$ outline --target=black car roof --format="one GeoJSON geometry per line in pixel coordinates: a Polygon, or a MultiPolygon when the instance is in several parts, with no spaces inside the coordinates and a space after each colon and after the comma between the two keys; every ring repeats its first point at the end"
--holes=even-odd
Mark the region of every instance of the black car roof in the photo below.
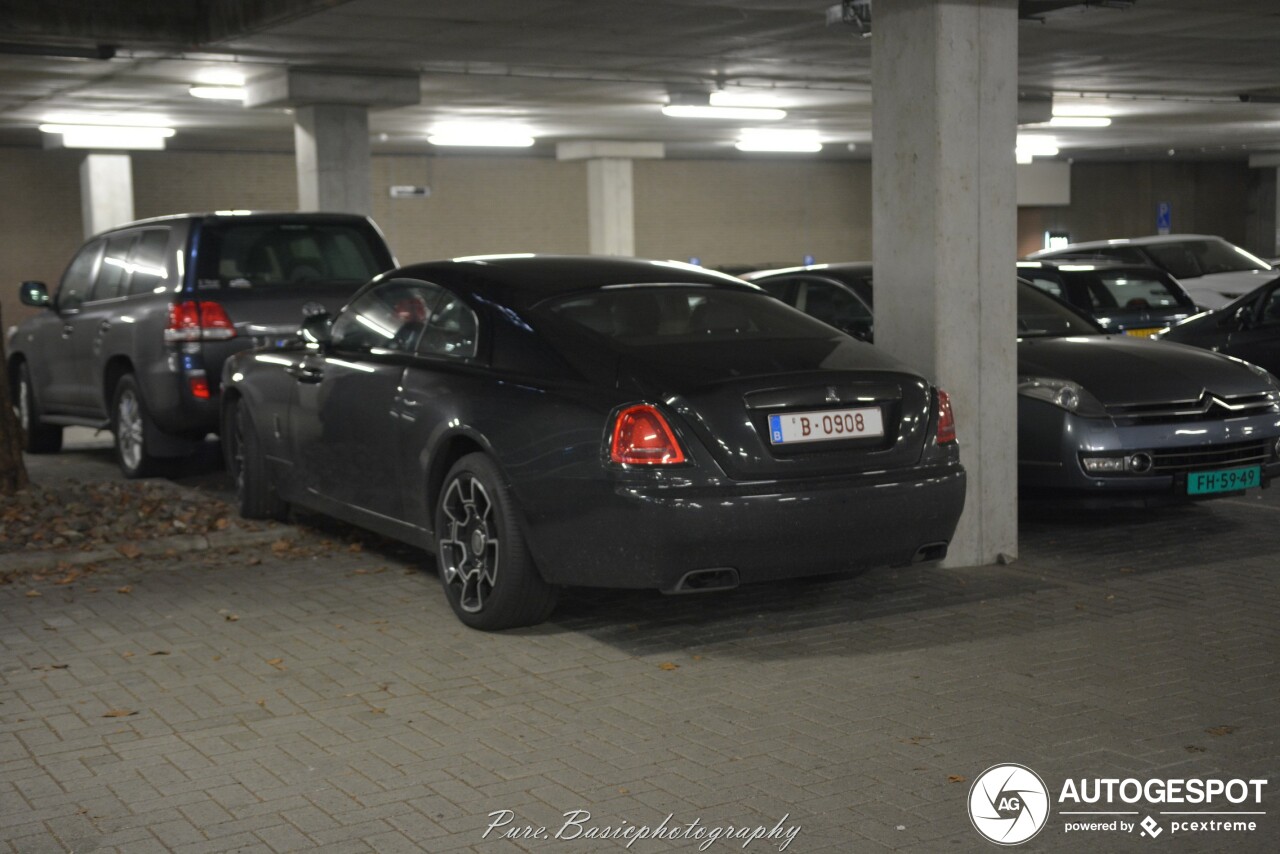
{"type": "Polygon", "coordinates": [[[370,222],[369,218],[363,215],[338,212],[239,211],[213,211],[172,214],[136,220],[106,229],[95,235],[113,233],[121,230],[142,226],[183,221],[224,222],[301,221],[330,222],[370,222]]]}
{"type": "Polygon", "coordinates": [[[1133,270],[1156,274],[1164,278],[1168,273],[1155,265],[1081,256],[1071,256],[1029,260],[1017,262],[1019,268],[1028,269],[1038,266],[1046,269],[1057,270],[1065,273],[1086,272],[1093,270],[1133,270]]]}
{"type": "Polygon", "coordinates": [[[605,256],[523,255],[474,256],[409,265],[384,274],[384,278],[419,278],[443,285],[458,284],[514,307],[526,307],[552,297],[610,286],[636,284],[692,284],[725,287],[757,292],[757,287],[735,277],[681,262],[605,256]]]}

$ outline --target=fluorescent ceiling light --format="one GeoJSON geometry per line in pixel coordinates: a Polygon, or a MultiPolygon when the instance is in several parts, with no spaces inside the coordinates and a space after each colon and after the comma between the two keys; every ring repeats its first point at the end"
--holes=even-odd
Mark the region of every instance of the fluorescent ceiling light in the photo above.
{"type": "Polygon", "coordinates": [[[773,121],[785,118],[787,112],[778,108],[737,107],[684,104],[670,104],[662,107],[662,113],[669,117],[703,119],[714,119],[740,121],[773,121]]]}
{"type": "Polygon", "coordinates": [[[1112,120],[1108,117],[1098,116],[1052,116],[1048,124],[1052,127],[1089,128],[1098,128],[1110,126],[1112,120]]]}
{"type": "Polygon", "coordinates": [[[188,93],[196,98],[220,100],[244,101],[246,91],[244,87],[230,86],[191,86],[188,93]]]}
{"type": "Polygon", "coordinates": [[[500,147],[528,147],[534,144],[534,137],[524,127],[495,123],[444,123],[434,127],[428,137],[428,143],[439,146],[500,147]]]}
{"type": "Polygon", "coordinates": [[[1108,107],[1083,104],[1063,103],[1055,102],[1052,108],[1052,116],[1057,117],[1109,117],[1113,116],[1113,110],[1108,107]]]}
{"type": "Polygon", "coordinates": [[[1018,164],[1031,164],[1033,161],[1033,154],[1022,149],[1015,149],[1015,162],[1018,164]]]}
{"type": "Polygon", "coordinates": [[[1048,136],[1019,134],[1016,139],[1016,149],[1021,150],[1036,156],[1052,156],[1059,153],[1056,137],[1048,136]]]}
{"type": "Polygon", "coordinates": [[[759,108],[777,108],[781,106],[776,97],[769,93],[749,91],[727,91],[722,90],[710,92],[708,99],[709,106],[720,107],[759,108]]]}
{"type": "Polygon", "coordinates": [[[787,152],[810,153],[821,151],[822,147],[817,131],[809,130],[779,130],[743,129],[736,145],[737,150],[752,152],[787,152]]]}
{"type": "Polygon", "coordinates": [[[63,147],[71,148],[104,149],[159,150],[165,147],[164,140],[175,133],[173,128],[158,127],[49,124],[41,124],[38,129],[42,132],[61,135],[63,147]]]}
{"type": "Polygon", "coordinates": [[[197,73],[196,79],[200,85],[209,86],[220,86],[243,87],[245,83],[245,76],[238,71],[222,68],[209,68],[197,73]]]}
{"type": "Polygon", "coordinates": [[[83,125],[87,126],[172,128],[173,122],[170,117],[160,114],[147,114],[134,112],[112,113],[88,112],[78,112],[74,113],[50,113],[43,116],[42,121],[47,124],[60,125],[83,125]]]}

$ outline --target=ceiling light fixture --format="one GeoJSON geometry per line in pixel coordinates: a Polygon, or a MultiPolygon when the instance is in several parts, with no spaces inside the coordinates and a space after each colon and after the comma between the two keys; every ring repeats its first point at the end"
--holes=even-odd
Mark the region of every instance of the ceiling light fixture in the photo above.
{"type": "Polygon", "coordinates": [[[812,153],[821,151],[822,147],[817,130],[805,130],[743,129],[735,146],[738,150],[748,152],[781,152],[812,153]]]}
{"type": "Polygon", "coordinates": [[[102,149],[160,150],[166,146],[164,140],[175,135],[175,129],[167,127],[46,123],[39,126],[41,132],[61,135],[63,146],[67,148],[102,149]]]}
{"type": "Polygon", "coordinates": [[[244,101],[246,91],[244,87],[236,86],[191,86],[188,93],[196,98],[216,100],[244,101]]]}
{"type": "Polygon", "coordinates": [[[1052,127],[1083,128],[1100,128],[1109,126],[1112,120],[1108,117],[1098,116],[1053,116],[1047,124],[1052,127]]]}
{"type": "Polygon", "coordinates": [[[531,147],[536,139],[523,127],[503,124],[469,123],[444,123],[434,127],[428,137],[428,142],[437,146],[490,147],[531,147]]]}
{"type": "Polygon", "coordinates": [[[662,113],[669,117],[679,118],[712,119],[738,121],[772,121],[786,118],[786,111],[777,108],[727,107],[703,105],[670,104],[662,107],[662,113]]]}
{"type": "Polygon", "coordinates": [[[1109,118],[1115,113],[1110,107],[1085,104],[1067,103],[1055,101],[1052,108],[1052,116],[1057,117],[1098,117],[1109,118]]]}

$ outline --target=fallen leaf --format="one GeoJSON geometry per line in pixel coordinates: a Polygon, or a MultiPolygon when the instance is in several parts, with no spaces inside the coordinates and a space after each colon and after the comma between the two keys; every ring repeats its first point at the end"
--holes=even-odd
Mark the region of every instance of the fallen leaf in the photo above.
{"type": "Polygon", "coordinates": [[[37,590],[33,589],[29,589],[25,595],[28,598],[33,598],[40,597],[43,595],[37,590]]]}
{"type": "Polygon", "coordinates": [[[141,550],[135,543],[123,543],[115,547],[117,551],[124,556],[131,559],[135,559],[141,555],[141,550]]]}
{"type": "Polygon", "coordinates": [[[167,656],[171,654],[168,650],[156,650],[148,654],[154,656],[167,656]]]}
{"type": "Polygon", "coordinates": [[[658,665],[659,669],[666,671],[672,671],[679,668],[679,665],[672,662],[664,662],[658,665]]]}
{"type": "Polygon", "coordinates": [[[385,708],[373,706],[370,706],[370,711],[375,714],[385,714],[386,711],[385,708]]]}
{"type": "Polygon", "coordinates": [[[211,660],[216,662],[222,660],[222,656],[220,655],[214,655],[211,660]]]}
{"type": "Polygon", "coordinates": [[[225,517],[223,517],[216,520],[214,524],[215,529],[221,531],[227,529],[230,525],[230,520],[225,517]]]}
{"type": "Polygon", "coordinates": [[[225,614],[224,617],[225,621],[232,622],[238,621],[239,617],[234,614],[225,614]]]}
{"type": "Polygon", "coordinates": [[[127,595],[132,593],[132,587],[127,585],[119,588],[115,591],[119,594],[123,594],[127,595]]]}
{"type": "Polygon", "coordinates": [[[246,565],[251,566],[256,566],[262,564],[261,558],[255,556],[250,558],[246,561],[246,565]]]}
{"type": "Polygon", "coordinates": [[[265,706],[266,700],[264,699],[258,699],[255,701],[257,705],[261,706],[265,706]]]}
{"type": "Polygon", "coordinates": [[[272,552],[279,554],[289,551],[292,546],[291,542],[287,540],[281,539],[272,543],[271,548],[272,552]]]}
{"type": "Polygon", "coordinates": [[[1206,752],[1206,748],[1201,747],[1196,745],[1186,745],[1184,749],[1190,753],[1201,753],[1206,752]]]}
{"type": "Polygon", "coordinates": [[[275,658],[267,660],[266,663],[274,667],[279,670],[285,670],[288,668],[283,665],[283,658],[275,658]]]}
{"type": "Polygon", "coordinates": [[[122,653],[122,657],[127,659],[135,656],[135,653],[131,651],[127,651],[122,653]]]}
{"type": "Polygon", "coordinates": [[[1215,736],[1222,736],[1231,734],[1235,731],[1236,727],[1228,725],[1223,725],[1204,730],[1206,733],[1215,736]]]}
{"type": "Polygon", "coordinates": [[[960,783],[965,782],[966,778],[960,775],[949,775],[947,779],[948,779],[948,783],[960,783]]]}
{"type": "Polygon", "coordinates": [[[348,552],[363,552],[363,545],[357,542],[351,544],[348,548],[348,552]]]}
{"type": "Polygon", "coordinates": [[[67,664],[47,664],[30,668],[34,671],[45,671],[66,669],[70,666],[67,664]]]}
{"type": "Polygon", "coordinates": [[[119,718],[131,716],[138,714],[138,712],[133,710],[115,709],[111,709],[101,715],[101,717],[108,718],[119,718]]]}

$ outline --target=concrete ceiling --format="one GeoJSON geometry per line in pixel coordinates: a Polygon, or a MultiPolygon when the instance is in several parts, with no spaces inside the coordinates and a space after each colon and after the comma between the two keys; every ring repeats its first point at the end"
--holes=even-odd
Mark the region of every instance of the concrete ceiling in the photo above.
{"type": "MultiPolygon", "coordinates": [[[[523,122],[540,139],[534,153],[552,155],[555,142],[573,139],[662,141],[671,156],[747,157],[732,148],[742,122],[680,120],[659,113],[672,89],[768,92],[790,113],[781,125],[819,130],[826,158],[869,156],[871,42],[850,25],[826,25],[826,10],[836,0],[189,0],[0,0],[0,144],[40,146],[39,123],[64,114],[161,118],[177,128],[170,149],[289,150],[294,145],[290,112],[192,98],[187,88],[211,70],[235,70],[249,80],[291,66],[418,72],[421,80],[422,104],[370,113],[374,151],[427,151],[426,130],[441,120],[505,118],[523,122]],[[56,52],[95,52],[105,45],[112,59],[56,57],[56,52]]],[[[1019,85],[1024,94],[1107,106],[1115,115],[1109,129],[1054,130],[1064,159],[1179,158],[1244,159],[1251,153],[1280,150],[1280,4],[1273,0],[1139,0],[1127,8],[1024,0],[1023,10],[1048,12],[1019,24],[1019,85]]]]}

